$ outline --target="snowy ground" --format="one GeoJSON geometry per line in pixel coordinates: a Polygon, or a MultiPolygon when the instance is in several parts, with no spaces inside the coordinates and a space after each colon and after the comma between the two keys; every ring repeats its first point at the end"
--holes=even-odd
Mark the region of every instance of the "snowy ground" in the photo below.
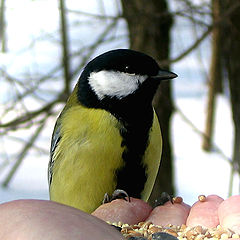
{"type": "MultiPolygon", "coordinates": [[[[216,151],[212,153],[207,153],[201,150],[202,141],[202,137],[182,119],[180,115],[176,113],[173,123],[173,137],[175,157],[175,177],[178,194],[184,198],[185,202],[189,203],[193,203],[197,200],[197,196],[201,194],[209,195],[210,194],[216,194],[224,198],[227,198],[228,194],[230,174],[230,164],[216,151]]],[[[220,97],[222,98],[218,98],[218,104],[216,116],[217,120],[214,137],[214,142],[223,152],[226,156],[231,156],[232,136],[232,131],[231,114],[229,110],[229,104],[227,99],[220,97]]],[[[178,106],[184,111],[187,116],[191,116],[190,119],[199,130],[204,130],[204,116],[205,104],[203,104],[203,99],[196,98],[178,99],[178,106]]],[[[235,179],[234,184],[233,194],[238,194],[237,183],[237,179],[235,179]]]]}

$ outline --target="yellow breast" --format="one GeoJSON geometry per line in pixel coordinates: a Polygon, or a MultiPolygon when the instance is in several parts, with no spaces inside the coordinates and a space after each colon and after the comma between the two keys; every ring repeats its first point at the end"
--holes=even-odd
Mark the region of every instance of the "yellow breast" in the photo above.
{"type": "MultiPolygon", "coordinates": [[[[105,110],[97,109],[90,109],[79,105],[75,105],[67,109],[61,117],[61,133],[60,131],[61,139],[54,153],[53,158],[54,163],[52,181],[50,188],[50,196],[51,200],[75,207],[89,213],[95,210],[101,203],[106,192],[112,194],[116,187],[116,180],[115,171],[124,165],[122,158],[124,147],[121,146],[122,140],[119,130],[120,124],[115,117],[105,110]]],[[[149,143],[143,158],[143,165],[145,165],[148,177],[141,195],[143,200],[147,201],[151,192],[157,173],[160,161],[161,151],[161,134],[156,114],[154,114],[153,125],[149,134],[149,143]]]]}
{"type": "Polygon", "coordinates": [[[56,149],[53,157],[54,163],[53,175],[50,192],[51,200],[57,201],[83,210],[87,212],[91,212],[100,205],[105,193],[112,193],[116,185],[114,181],[114,171],[123,165],[121,156],[124,149],[121,146],[121,137],[118,128],[118,121],[110,114],[106,110],[92,109],[88,109],[81,106],[73,106],[65,112],[61,122],[61,141],[56,149]]]}
{"type": "Polygon", "coordinates": [[[143,161],[144,164],[147,168],[147,177],[148,175],[147,181],[145,184],[144,189],[141,195],[141,199],[145,201],[149,199],[158,171],[158,169],[160,164],[162,149],[162,139],[161,132],[157,116],[155,112],[154,111],[154,115],[153,124],[149,134],[149,144],[147,149],[146,150],[143,161]]]}

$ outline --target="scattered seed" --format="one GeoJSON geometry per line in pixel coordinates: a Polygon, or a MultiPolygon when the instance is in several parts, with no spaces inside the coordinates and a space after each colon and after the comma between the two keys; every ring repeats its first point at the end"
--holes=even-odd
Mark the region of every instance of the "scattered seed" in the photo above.
{"type": "Polygon", "coordinates": [[[179,204],[183,202],[183,198],[178,196],[176,197],[175,197],[172,199],[173,203],[179,203],[179,204]]]}
{"type": "Polygon", "coordinates": [[[194,230],[197,234],[203,234],[207,231],[204,230],[202,226],[196,226],[193,228],[194,230]]]}
{"type": "Polygon", "coordinates": [[[167,229],[165,232],[173,236],[178,237],[177,231],[176,233],[175,231],[171,229],[167,229]]]}
{"type": "Polygon", "coordinates": [[[195,240],[202,240],[206,237],[202,234],[197,235],[194,239],[195,240]]]}
{"type": "MultiPolygon", "coordinates": [[[[122,229],[121,232],[123,236],[127,239],[138,239],[155,240],[156,233],[162,233],[156,236],[168,236],[170,239],[170,235],[174,239],[178,238],[180,240],[226,240],[231,238],[234,239],[240,238],[239,234],[236,233],[228,229],[225,229],[219,225],[214,228],[207,228],[200,226],[190,227],[183,224],[181,226],[177,226],[170,224],[166,226],[161,226],[155,225],[150,222],[141,222],[138,224],[132,225],[124,224],[120,222],[116,223],[108,223],[122,229]]],[[[160,240],[165,240],[164,238],[160,240]]]]}
{"type": "Polygon", "coordinates": [[[153,225],[153,226],[150,227],[149,230],[151,234],[158,232],[162,231],[160,230],[162,229],[158,227],[153,225]]]}
{"type": "Polygon", "coordinates": [[[200,195],[199,194],[198,199],[200,202],[205,202],[206,200],[206,196],[204,195],[200,195]]]}
{"type": "Polygon", "coordinates": [[[143,236],[142,233],[132,230],[130,230],[129,229],[128,234],[141,237],[143,236]]]}

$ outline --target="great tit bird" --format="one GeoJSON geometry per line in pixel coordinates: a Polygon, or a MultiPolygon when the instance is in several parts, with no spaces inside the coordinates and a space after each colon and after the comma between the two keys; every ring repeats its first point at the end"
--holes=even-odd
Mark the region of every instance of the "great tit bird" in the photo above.
{"type": "Polygon", "coordinates": [[[140,198],[147,202],[152,190],[159,167],[162,148],[161,132],[157,117],[152,106],[152,100],[159,85],[162,80],[174,78],[178,76],[171,72],[162,70],[153,58],[143,53],[127,49],[117,49],[105,53],[95,58],[86,65],[78,81],[63,110],[57,120],[52,137],[51,148],[51,156],[48,173],[49,179],[50,199],[82,210],[89,213],[93,212],[102,202],[103,198],[112,195],[114,199],[125,192],[131,197],[140,198]]]}

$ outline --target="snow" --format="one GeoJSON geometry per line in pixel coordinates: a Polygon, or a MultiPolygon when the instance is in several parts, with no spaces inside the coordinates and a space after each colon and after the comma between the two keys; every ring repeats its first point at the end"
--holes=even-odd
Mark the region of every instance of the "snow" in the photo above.
{"type": "MultiPolygon", "coordinates": [[[[177,191],[178,194],[183,197],[186,203],[191,204],[197,201],[198,195],[203,194],[205,195],[216,194],[225,199],[228,197],[228,193],[230,176],[231,171],[229,162],[223,158],[221,154],[216,151],[209,153],[204,152],[201,148],[202,144],[202,137],[177,113],[176,113],[173,119],[173,137],[175,161],[174,165],[175,169],[175,179],[177,191]]],[[[218,102],[216,116],[216,123],[214,135],[214,144],[227,156],[231,157],[232,135],[232,127],[231,116],[229,108],[229,101],[223,97],[219,97],[218,102]]],[[[196,129],[203,131],[205,120],[205,98],[188,98],[184,99],[182,98],[177,100],[177,105],[186,115],[190,117],[191,122],[198,128],[196,129]]],[[[237,183],[236,178],[233,193],[234,194],[238,194],[237,183]]]]}
{"type": "MultiPolygon", "coordinates": [[[[27,157],[23,162],[10,184],[9,188],[0,188],[0,202],[4,202],[19,199],[49,199],[48,192],[47,173],[48,159],[46,156],[43,158],[38,158],[34,159],[27,157]]],[[[1,174],[0,176],[2,180],[5,174],[1,174]]]]}
{"type": "MultiPolygon", "coordinates": [[[[228,195],[230,172],[230,164],[216,150],[211,153],[206,153],[201,149],[202,141],[202,136],[193,129],[182,117],[177,110],[172,119],[172,137],[174,156],[175,181],[178,195],[182,196],[185,202],[192,205],[197,199],[198,195],[203,194],[207,195],[212,194],[216,194],[226,199],[228,195]]],[[[209,42],[208,40],[202,48],[206,58],[204,64],[195,59],[193,54],[173,66],[173,71],[179,75],[178,79],[173,80],[174,89],[174,96],[177,108],[191,121],[198,130],[203,131],[205,123],[207,89],[204,78],[208,64],[208,50],[209,42]]],[[[32,40],[37,38],[40,32],[47,31],[52,31],[57,28],[58,20],[58,15],[56,3],[49,5],[49,1],[43,0],[39,2],[24,0],[25,4],[15,5],[18,1],[11,0],[9,3],[9,8],[16,16],[15,20],[8,26],[9,31],[8,35],[19,35],[17,39],[17,45],[14,38],[9,38],[9,45],[17,54],[20,47],[24,46],[28,46],[32,40]],[[24,5],[26,15],[21,14],[24,10],[19,11],[24,5]],[[23,35],[23,29],[18,26],[25,26],[26,31],[23,35]],[[36,28],[32,28],[32,23],[29,18],[34,19],[33,23],[36,28]],[[50,23],[47,19],[51,17],[52,21],[50,23]],[[37,21],[38,18],[44,21],[37,21]],[[44,12],[44,18],[41,17],[44,12]],[[47,4],[48,8],[44,8],[47,4]]],[[[31,154],[25,159],[12,180],[8,188],[0,188],[0,203],[17,199],[31,198],[32,199],[49,199],[48,192],[47,174],[48,156],[40,153],[39,155],[31,154]]],[[[214,132],[214,142],[219,149],[229,158],[231,157],[233,137],[233,128],[229,100],[226,96],[219,96],[217,100],[216,124],[214,132]]],[[[43,41],[34,47],[34,52],[31,56],[26,54],[19,56],[0,56],[0,64],[5,62],[5,66],[9,66],[16,71],[16,62],[19,69],[23,66],[19,65],[20,61],[28,65],[32,60],[36,61],[36,56],[40,57],[38,69],[49,64],[53,56],[59,55],[58,50],[53,43],[49,45],[43,41]],[[50,48],[50,56],[46,54],[50,48]]],[[[51,119],[45,129],[40,145],[47,149],[50,144],[50,138],[55,119],[51,119]]],[[[173,45],[173,49],[179,48],[184,42],[184,46],[188,46],[190,41],[185,38],[182,39],[178,32],[183,30],[176,26],[174,36],[178,46],[173,45]]],[[[97,13],[97,9],[93,7],[96,2],[91,0],[89,5],[85,5],[82,11],[97,13]]],[[[13,163],[11,162],[7,168],[0,172],[0,183],[5,178],[13,163]]],[[[234,183],[233,194],[238,194],[238,183],[239,179],[235,176],[234,183]]],[[[4,147],[9,151],[20,147],[15,143],[4,147]]],[[[70,8],[74,9],[74,1],[68,2],[70,8]]],[[[0,95],[2,97],[6,89],[2,87],[0,95]]],[[[114,14],[111,10],[108,14],[114,14]]],[[[0,147],[1,152],[1,142],[0,147]]]]}

